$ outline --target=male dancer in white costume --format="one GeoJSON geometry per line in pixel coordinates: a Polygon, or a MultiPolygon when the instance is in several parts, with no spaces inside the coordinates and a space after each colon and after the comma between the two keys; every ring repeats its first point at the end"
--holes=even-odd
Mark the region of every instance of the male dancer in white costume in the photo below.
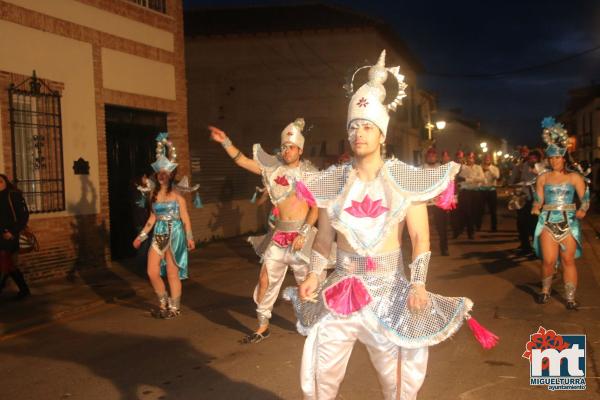
{"type": "Polygon", "coordinates": [[[273,156],[266,153],[258,143],[253,146],[253,159],[248,158],[232,144],[226,133],[216,127],[209,127],[212,139],[219,142],[237,165],[261,176],[276,211],[277,221],[274,229],[262,236],[248,238],[263,263],[253,297],[257,307],[258,327],[256,331],[242,340],[243,343],[257,343],[270,336],[269,323],[274,306],[289,265],[292,269],[297,283],[303,282],[307,273],[307,265],[316,232],[314,226],[319,212],[313,202],[310,206],[302,195],[306,190],[298,179],[304,171],[317,171],[309,162],[301,160],[305,138],[302,133],[305,122],[300,118],[287,125],[281,133],[281,156],[273,156]]]}
{"type": "Polygon", "coordinates": [[[305,399],[335,399],[356,339],[365,344],[378,375],[385,399],[414,399],[425,377],[429,346],[443,341],[459,328],[472,306],[470,299],[444,297],[426,291],[425,284],[430,254],[428,219],[425,201],[441,194],[439,205],[451,202],[452,190],[446,191],[460,167],[453,162],[431,169],[414,168],[395,159],[382,160],[381,147],[385,140],[389,118],[387,110],[394,110],[404,95],[405,84],[398,68],[385,68],[385,50],[369,72],[369,81],[354,94],[350,102],[347,122],[348,138],[354,154],[354,162],[332,167],[324,171],[303,174],[303,179],[319,207],[319,229],[310,260],[310,274],[297,290],[287,288],[285,295],[293,301],[298,317],[298,332],[308,335],[304,348],[301,371],[301,385],[305,399]],[[401,239],[405,221],[411,238],[413,260],[410,266],[410,279],[405,278],[401,250],[401,239]],[[337,258],[335,271],[320,285],[318,277],[328,260],[337,234],[337,258]],[[400,92],[391,104],[383,104],[386,94],[383,84],[389,73],[396,79],[400,92]]]}

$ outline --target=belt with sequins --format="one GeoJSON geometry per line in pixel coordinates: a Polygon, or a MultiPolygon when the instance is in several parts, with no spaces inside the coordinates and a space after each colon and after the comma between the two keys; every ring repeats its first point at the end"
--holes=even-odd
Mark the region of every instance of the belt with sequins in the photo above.
{"type": "Polygon", "coordinates": [[[563,205],[555,204],[548,204],[543,206],[542,210],[545,211],[575,211],[576,209],[576,205],[571,203],[572,204],[561,204],[563,205]]]}
{"type": "Polygon", "coordinates": [[[157,215],[156,218],[160,221],[169,221],[178,220],[180,219],[178,215],[177,216],[169,215],[157,215]]]}

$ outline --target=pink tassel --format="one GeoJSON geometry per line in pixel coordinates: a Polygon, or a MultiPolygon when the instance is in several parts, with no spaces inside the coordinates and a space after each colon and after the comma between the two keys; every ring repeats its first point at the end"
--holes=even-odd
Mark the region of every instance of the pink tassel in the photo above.
{"type": "Polygon", "coordinates": [[[475,318],[469,316],[467,320],[468,325],[476,339],[480,343],[484,349],[490,349],[494,347],[498,343],[499,339],[495,334],[488,330],[476,321],[475,318]]]}
{"type": "Polygon", "coordinates": [[[279,208],[277,207],[275,207],[272,211],[272,213],[274,217],[279,218],[280,214],[279,208]]]}
{"type": "Polygon", "coordinates": [[[314,207],[316,204],[316,202],[313,196],[308,189],[301,181],[297,181],[296,184],[296,195],[298,199],[306,201],[307,203],[310,207],[314,207]]]}
{"type": "Polygon", "coordinates": [[[377,266],[376,262],[369,256],[368,256],[366,260],[366,267],[367,271],[371,272],[376,270],[377,266]]]}
{"type": "Polygon", "coordinates": [[[444,210],[452,210],[456,208],[455,197],[455,186],[454,181],[450,181],[447,187],[444,191],[438,198],[436,205],[437,206],[444,210]]]}

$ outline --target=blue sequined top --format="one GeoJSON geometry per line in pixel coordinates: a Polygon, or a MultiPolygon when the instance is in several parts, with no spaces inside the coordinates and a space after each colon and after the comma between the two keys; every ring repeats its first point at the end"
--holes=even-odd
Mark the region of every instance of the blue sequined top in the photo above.
{"type": "Polygon", "coordinates": [[[179,205],[177,201],[173,199],[173,201],[160,202],[156,202],[152,204],[153,211],[157,217],[169,218],[174,219],[180,219],[179,209],[179,205]]]}
{"type": "Polygon", "coordinates": [[[560,184],[544,184],[544,203],[550,205],[562,205],[573,204],[575,190],[574,186],[570,183],[564,183],[560,184]]]}

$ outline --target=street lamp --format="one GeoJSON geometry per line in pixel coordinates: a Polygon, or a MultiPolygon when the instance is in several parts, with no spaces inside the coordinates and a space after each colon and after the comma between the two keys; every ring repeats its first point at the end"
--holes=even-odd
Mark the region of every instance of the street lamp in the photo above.
{"type": "Polygon", "coordinates": [[[431,141],[432,137],[432,132],[435,128],[436,129],[440,131],[443,130],[446,126],[446,122],[442,120],[438,120],[440,121],[436,121],[435,126],[430,120],[425,126],[425,127],[428,131],[428,140],[431,141]]]}

